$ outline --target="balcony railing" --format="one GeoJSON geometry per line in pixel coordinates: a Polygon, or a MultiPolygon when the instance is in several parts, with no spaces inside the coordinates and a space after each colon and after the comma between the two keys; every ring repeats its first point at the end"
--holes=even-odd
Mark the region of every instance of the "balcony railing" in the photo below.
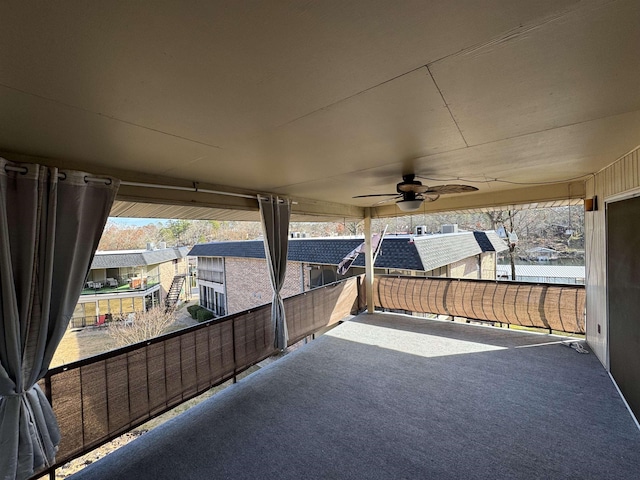
{"type": "Polygon", "coordinates": [[[437,314],[483,321],[546,329],[552,331],[585,334],[585,287],[580,285],[541,284],[484,280],[466,280],[445,278],[397,277],[384,276],[375,278],[374,289],[374,300],[377,307],[386,309],[437,314]]]}
{"type": "Polygon", "coordinates": [[[198,272],[198,278],[201,280],[208,281],[221,284],[224,283],[224,271],[216,271],[200,269],[198,272]]]}
{"type": "MultiPolygon", "coordinates": [[[[225,381],[275,353],[269,303],[260,307],[206,322],[186,329],[50,370],[40,384],[53,405],[62,433],[62,440],[54,466],[48,472],[72,459],[81,455],[225,381]]],[[[378,277],[374,285],[374,300],[378,308],[431,313],[574,332],[584,332],[584,286],[544,285],[418,277],[378,277]]],[[[290,345],[362,309],[365,304],[364,287],[359,276],[284,299],[290,345]]]]}
{"type": "MultiPolygon", "coordinates": [[[[62,432],[62,439],[54,468],[93,449],[193,397],[234,377],[251,366],[275,353],[270,303],[257,308],[211,321],[186,329],[50,370],[41,385],[51,402],[62,432]]],[[[357,278],[284,299],[291,345],[323,328],[336,323],[357,310],[357,278]]]]}
{"type": "Polygon", "coordinates": [[[159,274],[151,276],[133,276],[111,277],[98,280],[87,281],[81,295],[120,293],[132,292],[145,290],[153,287],[159,284],[160,280],[159,274]]]}

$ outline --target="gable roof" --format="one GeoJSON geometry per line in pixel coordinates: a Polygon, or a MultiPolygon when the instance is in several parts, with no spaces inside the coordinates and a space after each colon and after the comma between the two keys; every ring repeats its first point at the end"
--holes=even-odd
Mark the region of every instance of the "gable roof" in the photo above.
{"type": "Polygon", "coordinates": [[[186,257],[189,249],[188,247],[174,247],[157,250],[137,250],[96,252],[91,265],[91,269],[116,268],[143,266],[158,264],[186,257]]]}
{"type": "MultiPolygon", "coordinates": [[[[384,238],[380,251],[375,263],[375,267],[423,271],[428,271],[486,251],[504,251],[507,247],[494,232],[460,232],[453,234],[448,234],[417,236],[388,236],[384,238]],[[482,233],[477,237],[475,233],[482,233]]],[[[334,265],[338,265],[343,258],[363,242],[363,238],[350,237],[336,237],[332,238],[319,238],[289,239],[288,261],[334,265]]],[[[215,242],[195,245],[188,254],[192,256],[210,257],[265,258],[264,248],[262,240],[215,242]]],[[[365,262],[364,255],[359,255],[352,265],[363,267],[365,262]]]]}

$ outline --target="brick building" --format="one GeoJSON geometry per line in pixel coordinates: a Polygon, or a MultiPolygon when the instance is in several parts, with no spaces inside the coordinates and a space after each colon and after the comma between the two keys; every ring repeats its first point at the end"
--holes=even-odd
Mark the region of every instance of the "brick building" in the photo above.
{"type": "MultiPolygon", "coordinates": [[[[375,274],[389,274],[462,278],[496,279],[496,253],[507,249],[506,245],[494,231],[484,232],[458,232],[445,234],[385,236],[375,264],[375,274]]],[[[195,245],[188,255],[198,257],[198,283],[200,295],[200,304],[220,316],[237,312],[271,302],[272,294],[262,240],[245,241],[215,242],[195,245]]],[[[281,294],[286,297],[350,276],[364,274],[364,256],[360,254],[344,277],[337,273],[337,266],[344,257],[363,242],[363,237],[333,237],[329,238],[293,238],[289,240],[289,247],[286,279],[281,294]]]]}

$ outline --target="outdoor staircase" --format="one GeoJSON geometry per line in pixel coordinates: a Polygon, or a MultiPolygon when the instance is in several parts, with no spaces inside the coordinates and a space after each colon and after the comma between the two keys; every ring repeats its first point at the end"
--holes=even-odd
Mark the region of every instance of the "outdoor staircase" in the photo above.
{"type": "Polygon", "coordinates": [[[165,300],[165,309],[168,310],[175,306],[179,298],[179,296],[184,284],[186,275],[184,273],[179,275],[175,275],[173,279],[165,300]]]}

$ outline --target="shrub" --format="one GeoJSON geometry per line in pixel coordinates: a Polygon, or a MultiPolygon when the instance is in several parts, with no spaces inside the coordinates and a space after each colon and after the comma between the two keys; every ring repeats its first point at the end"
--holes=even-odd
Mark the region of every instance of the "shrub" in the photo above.
{"type": "Polygon", "coordinates": [[[212,312],[206,309],[202,308],[197,312],[197,321],[201,323],[209,320],[213,318],[214,318],[214,316],[212,312]]]}
{"type": "Polygon", "coordinates": [[[118,346],[123,346],[153,338],[167,332],[168,330],[175,321],[176,317],[174,310],[166,310],[161,307],[156,307],[145,312],[136,312],[135,314],[121,315],[115,318],[108,325],[108,333],[115,341],[118,346]]]}
{"type": "Polygon", "coordinates": [[[187,306],[187,310],[193,319],[197,319],[197,315],[198,311],[202,310],[204,308],[199,305],[192,305],[188,307],[187,306]]]}

